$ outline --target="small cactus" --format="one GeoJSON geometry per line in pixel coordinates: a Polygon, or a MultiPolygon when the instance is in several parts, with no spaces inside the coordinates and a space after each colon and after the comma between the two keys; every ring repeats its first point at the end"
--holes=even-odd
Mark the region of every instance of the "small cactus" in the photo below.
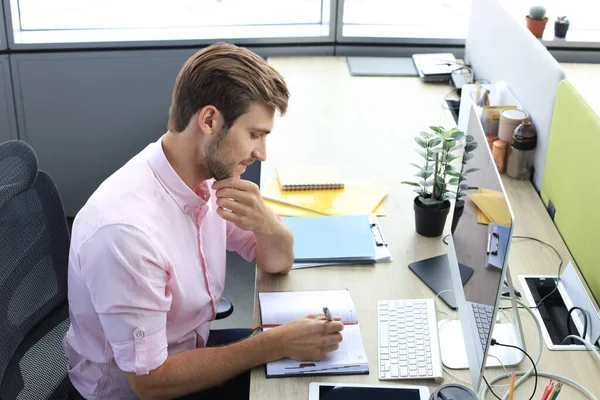
{"type": "Polygon", "coordinates": [[[543,20],[545,17],[546,13],[546,9],[544,6],[538,5],[540,6],[532,6],[530,9],[529,13],[529,17],[534,20],[543,20]]]}

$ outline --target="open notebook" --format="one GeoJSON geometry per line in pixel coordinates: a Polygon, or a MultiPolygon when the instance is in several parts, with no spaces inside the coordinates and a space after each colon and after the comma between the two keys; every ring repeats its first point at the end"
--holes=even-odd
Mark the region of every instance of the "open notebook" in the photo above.
{"type": "Polygon", "coordinates": [[[329,353],[321,360],[306,361],[300,361],[289,359],[283,359],[266,364],[266,377],[278,377],[308,375],[333,375],[356,374],[369,374],[369,368],[361,334],[356,315],[354,304],[347,290],[322,290],[320,291],[265,292],[259,293],[259,300],[262,324],[282,324],[307,315],[321,313],[324,306],[328,307],[334,316],[340,316],[346,325],[342,331],[343,339],[337,351],[329,353]]]}

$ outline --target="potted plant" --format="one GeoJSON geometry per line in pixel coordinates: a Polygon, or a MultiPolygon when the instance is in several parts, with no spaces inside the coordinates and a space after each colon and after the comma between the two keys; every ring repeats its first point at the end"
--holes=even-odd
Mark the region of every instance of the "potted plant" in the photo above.
{"type": "Polygon", "coordinates": [[[410,163],[419,170],[415,175],[421,179],[417,182],[404,181],[401,183],[417,187],[413,190],[418,194],[414,199],[413,206],[415,213],[415,225],[417,233],[429,237],[434,237],[442,234],[450,207],[450,199],[455,198],[451,187],[459,184],[460,172],[450,163],[460,156],[454,154],[463,147],[464,133],[457,128],[446,130],[440,126],[430,126],[428,132],[422,131],[415,140],[419,147],[417,151],[424,161],[422,165],[410,163]]]}
{"type": "Polygon", "coordinates": [[[566,16],[559,16],[555,22],[555,26],[554,28],[555,32],[555,36],[559,38],[565,38],[570,25],[570,21],[568,20],[566,16]]]}
{"type": "Polygon", "coordinates": [[[464,150],[460,174],[459,175],[455,206],[451,228],[453,234],[464,211],[465,202],[462,198],[467,190],[474,190],[479,188],[473,187],[463,183],[466,179],[466,176],[471,173],[480,170],[476,168],[465,169],[468,160],[474,157],[473,151],[477,148],[478,144],[472,135],[467,135],[465,141],[464,150]]]}
{"type": "Polygon", "coordinates": [[[535,37],[540,38],[542,37],[548,20],[546,16],[546,7],[539,5],[537,6],[533,6],[530,8],[529,15],[526,15],[527,27],[532,33],[535,37]]]}

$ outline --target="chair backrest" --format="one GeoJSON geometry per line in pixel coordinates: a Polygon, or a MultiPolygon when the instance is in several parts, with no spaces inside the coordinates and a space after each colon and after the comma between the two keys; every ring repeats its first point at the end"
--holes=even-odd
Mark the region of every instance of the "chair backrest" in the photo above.
{"type": "Polygon", "coordinates": [[[61,200],[54,182],[45,172],[39,171],[36,154],[28,144],[22,141],[12,140],[0,145],[0,399],[49,399],[66,398],[68,389],[67,362],[62,350],[61,343],[69,325],[67,299],[67,274],[69,243],[69,233],[61,200]]]}

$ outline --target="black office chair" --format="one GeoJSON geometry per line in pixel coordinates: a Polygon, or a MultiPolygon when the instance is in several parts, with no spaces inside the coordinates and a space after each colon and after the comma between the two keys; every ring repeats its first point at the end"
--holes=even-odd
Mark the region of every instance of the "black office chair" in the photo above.
{"type": "MultiPolygon", "coordinates": [[[[62,340],[69,326],[67,295],[67,272],[70,235],[62,203],[57,188],[49,175],[38,169],[37,155],[25,141],[13,140],[0,144],[0,399],[68,399],[70,384],[67,373],[67,361],[62,349],[62,340]]],[[[227,318],[233,311],[233,304],[223,297],[220,303],[216,319],[227,318]]]]}
{"type": "Polygon", "coordinates": [[[63,353],[61,342],[69,326],[67,299],[67,275],[69,240],[69,233],[61,200],[54,182],[45,172],[39,171],[36,154],[26,142],[14,140],[0,144],[0,384],[0,399],[67,399],[70,384],[67,375],[67,361],[63,353]]]}

